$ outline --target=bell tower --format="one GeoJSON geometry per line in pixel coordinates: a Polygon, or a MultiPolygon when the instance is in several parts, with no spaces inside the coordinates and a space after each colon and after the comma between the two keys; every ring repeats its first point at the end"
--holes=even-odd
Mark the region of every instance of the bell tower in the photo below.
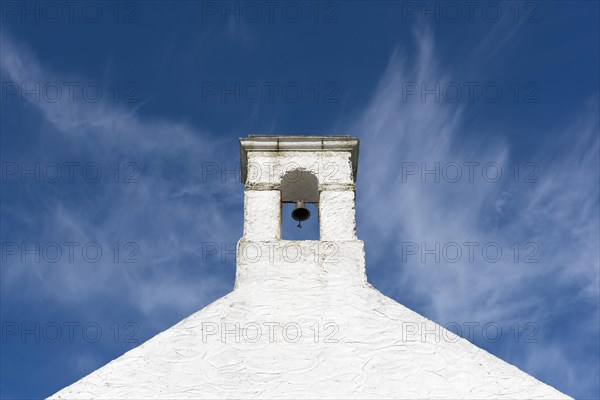
{"type": "Polygon", "coordinates": [[[297,280],[292,274],[296,271],[305,279],[311,274],[320,281],[334,277],[334,271],[344,272],[342,264],[346,265],[346,279],[353,280],[349,275],[353,269],[359,274],[353,277],[365,281],[363,242],[356,238],[355,205],[355,186],[358,160],[359,140],[348,136],[300,136],[251,135],[240,140],[242,182],[245,186],[244,205],[244,233],[238,244],[236,288],[245,284],[245,277],[270,273],[269,279],[285,276],[297,280]],[[317,218],[319,223],[319,240],[281,240],[281,225],[284,218],[292,218],[300,223],[307,218],[317,218]],[[292,215],[282,215],[282,203],[293,203],[297,206],[292,215]],[[312,204],[317,206],[318,215],[310,215],[304,204],[312,204]]]}

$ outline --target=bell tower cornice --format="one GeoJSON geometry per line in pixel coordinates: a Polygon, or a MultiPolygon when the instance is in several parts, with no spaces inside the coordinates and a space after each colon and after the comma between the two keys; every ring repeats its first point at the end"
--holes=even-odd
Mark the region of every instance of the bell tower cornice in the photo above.
{"type": "Polygon", "coordinates": [[[241,175],[242,183],[247,183],[248,169],[248,152],[275,152],[279,153],[286,152],[346,152],[350,154],[349,160],[351,164],[352,178],[355,183],[358,167],[359,139],[351,137],[347,135],[323,136],[299,136],[267,135],[251,134],[246,138],[240,138],[240,145],[241,175]]]}

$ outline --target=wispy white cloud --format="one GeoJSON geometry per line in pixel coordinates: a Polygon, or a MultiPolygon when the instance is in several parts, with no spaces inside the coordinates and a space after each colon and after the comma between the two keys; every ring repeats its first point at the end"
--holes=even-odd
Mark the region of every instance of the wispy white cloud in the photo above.
{"type": "MultiPolygon", "coordinates": [[[[598,98],[592,98],[582,108],[581,115],[572,115],[572,123],[547,133],[547,137],[558,138],[559,143],[540,143],[527,161],[536,162],[538,183],[515,184],[510,166],[517,162],[505,133],[488,126],[466,127],[464,103],[436,102],[402,98],[406,83],[461,81],[440,64],[431,32],[422,29],[414,34],[420,54],[412,61],[399,52],[394,54],[366,111],[349,130],[365,134],[361,150],[359,182],[359,204],[360,230],[367,233],[369,259],[377,262],[367,267],[373,276],[380,277],[385,291],[398,299],[420,304],[427,316],[441,322],[494,321],[535,321],[544,329],[556,313],[569,314],[569,309],[583,303],[597,310],[600,287],[598,257],[599,229],[598,148],[598,98]],[[419,174],[402,178],[402,163],[414,162],[432,169],[437,161],[442,166],[452,163],[471,162],[493,162],[502,167],[505,179],[492,183],[479,179],[469,184],[464,168],[462,178],[456,184],[443,179],[436,184],[432,175],[424,184],[419,174]],[[480,246],[474,263],[468,262],[466,254],[457,263],[434,262],[431,255],[424,264],[418,255],[407,257],[402,242],[426,243],[429,249],[452,242],[464,243],[469,241],[498,243],[505,253],[498,263],[486,262],[481,256],[480,246]],[[515,263],[510,246],[514,243],[537,243],[539,263],[515,263]],[[464,139],[477,129],[485,133],[485,140],[464,139]]],[[[527,346],[524,365],[537,373],[552,374],[547,368],[548,354],[556,359],[567,360],[571,356],[563,344],[564,337],[548,335],[543,346],[527,346]]],[[[589,316],[589,324],[578,330],[579,334],[598,337],[598,313],[589,316]]],[[[565,363],[563,372],[578,377],[589,365],[581,367],[574,363],[565,363]]],[[[520,260],[530,252],[521,250],[520,260]]],[[[477,71],[481,65],[470,65],[477,71]]]]}
{"type": "MultiPolygon", "coordinates": [[[[64,95],[59,101],[34,101],[30,103],[49,126],[38,142],[31,143],[46,160],[55,157],[70,157],[81,163],[94,162],[134,161],[139,166],[138,183],[114,185],[99,183],[90,187],[94,195],[90,198],[89,193],[75,200],[65,195],[44,197],[36,208],[17,218],[37,217],[35,237],[41,243],[71,241],[100,243],[105,254],[98,263],[58,263],[39,268],[25,268],[15,257],[13,265],[3,266],[3,292],[16,288],[34,298],[72,304],[97,296],[112,297],[120,305],[160,319],[159,310],[193,311],[232,288],[233,284],[222,278],[224,265],[199,264],[201,241],[223,241],[240,236],[235,227],[242,224],[225,208],[232,204],[241,204],[242,189],[234,183],[203,182],[201,175],[202,162],[220,162],[226,148],[237,146],[236,141],[224,142],[199,129],[180,122],[154,118],[141,118],[136,111],[104,98],[100,102],[72,101],[64,95]],[[133,241],[139,246],[138,264],[113,263],[109,247],[114,240],[133,241]],[[201,281],[189,280],[189,273],[197,275],[209,268],[213,270],[204,274],[201,281]],[[68,149],[61,153],[62,144],[68,149]],[[185,260],[186,255],[195,261],[185,260]]],[[[44,68],[32,51],[3,32],[1,66],[6,79],[29,88],[51,82],[86,82],[90,79],[68,77],[44,68]]]]}

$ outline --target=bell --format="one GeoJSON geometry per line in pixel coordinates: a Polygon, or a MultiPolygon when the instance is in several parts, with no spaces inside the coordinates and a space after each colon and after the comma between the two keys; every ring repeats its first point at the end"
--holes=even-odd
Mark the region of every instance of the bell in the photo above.
{"type": "Polygon", "coordinates": [[[291,215],[293,219],[299,222],[297,226],[298,228],[302,228],[301,223],[303,221],[307,220],[310,216],[310,211],[306,208],[304,206],[304,201],[296,201],[296,208],[292,211],[291,215]]]}

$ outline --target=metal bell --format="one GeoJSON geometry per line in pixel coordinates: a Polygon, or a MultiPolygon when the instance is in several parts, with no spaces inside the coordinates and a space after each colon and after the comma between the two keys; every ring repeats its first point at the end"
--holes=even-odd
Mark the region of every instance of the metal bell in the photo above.
{"type": "Polygon", "coordinates": [[[296,201],[296,208],[292,211],[291,215],[294,220],[298,221],[297,227],[302,229],[301,222],[307,220],[310,216],[310,212],[306,207],[305,209],[305,205],[304,201],[296,201]]]}

